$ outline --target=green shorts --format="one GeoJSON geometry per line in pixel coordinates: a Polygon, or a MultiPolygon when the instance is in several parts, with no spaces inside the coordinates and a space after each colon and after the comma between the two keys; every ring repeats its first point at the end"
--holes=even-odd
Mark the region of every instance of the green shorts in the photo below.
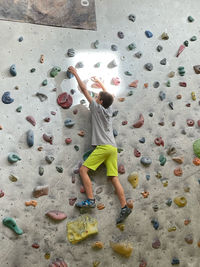
{"type": "Polygon", "coordinates": [[[117,155],[117,148],[111,145],[98,145],[94,150],[84,162],[82,165],[86,166],[86,167],[95,171],[103,162],[106,166],[107,172],[107,176],[118,176],[118,172],[117,155]]]}

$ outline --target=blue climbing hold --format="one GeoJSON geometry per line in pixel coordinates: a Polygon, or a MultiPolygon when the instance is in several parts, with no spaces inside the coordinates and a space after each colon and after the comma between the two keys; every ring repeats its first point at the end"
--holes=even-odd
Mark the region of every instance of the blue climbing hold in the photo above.
{"type": "Polygon", "coordinates": [[[143,138],[139,139],[140,144],[141,143],[145,143],[145,137],[141,137],[143,138]]]}
{"type": "Polygon", "coordinates": [[[172,204],[172,199],[170,198],[166,200],[166,205],[170,207],[172,204]]]}
{"type": "Polygon", "coordinates": [[[157,230],[159,227],[159,223],[156,219],[152,219],[151,222],[155,230],[157,230]]]}
{"type": "Polygon", "coordinates": [[[21,35],[18,40],[20,42],[24,41],[23,40],[23,37],[21,35]]]}
{"type": "Polygon", "coordinates": [[[17,75],[16,66],[14,63],[13,65],[11,65],[10,69],[10,73],[12,76],[16,76],[17,75]]]}
{"type": "Polygon", "coordinates": [[[94,150],[94,148],[84,153],[83,158],[84,162],[94,150]]]}
{"type": "Polygon", "coordinates": [[[10,97],[10,92],[5,92],[2,97],[2,102],[5,104],[9,104],[13,102],[14,100],[14,99],[10,97]]]}
{"type": "Polygon", "coordinates": [[[172,265],[176,265],[180,264],[180,260],[177,258],[173,258],[171,263],[172,265]]]}
{"type": "Polygon", "coordinates": [[[150,31],[146,30],[148,31],[145,31],[145,36],[146,34],[147,38],[149,38],[153,37],[153,35],[150,31]]]}
{"type": "Polygon", "coordinates": [[[68,69],[66,73],[66,74],[69,79],[73,78],[74,76],[68,69]]]}
{"type": "Polygon", "coordinates": [[[113,129],[113,133],[114,137],[118,136],[118,133],[116,129],[113,129]]]}
{"type": "Polygon", "coordinates": [[[34,134],[32,130],[28,130],[27,133],[27,143],[29,147],[32,147],[34,144],[34,134]]]}
{"type": "Polygon", "coordinates": [[[75,121],[71,120],[73,119],[67,118],[64,122],[65,126],[68,127],[72,127],[75,123],[75,121]]]}
{"type": "Polygon", "coordinates": [[[140,161],[142,165],[143,164],[144,166],[148,166],[151,165],[152,161],[150,157],[142,157],[140,161]]]}
{"type": "Polygon", "coordinates": [[[146,176],[146,180],[149,181],[150,179],[150,175],[148,173],[146,176]]]}

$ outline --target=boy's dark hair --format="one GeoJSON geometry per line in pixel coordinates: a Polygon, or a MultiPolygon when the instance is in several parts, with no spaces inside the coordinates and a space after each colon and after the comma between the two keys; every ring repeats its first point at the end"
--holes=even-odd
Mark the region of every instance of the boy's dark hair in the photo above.
{"type": "Polygon", "coordinates": [[[110,93],[103,91],[102,90],[99,94],[100,96],[100,100],[104,101],[103,102],[102,105],[106,110],[111,104],[112,106],[113,101],[113,97],[110,93]]]}

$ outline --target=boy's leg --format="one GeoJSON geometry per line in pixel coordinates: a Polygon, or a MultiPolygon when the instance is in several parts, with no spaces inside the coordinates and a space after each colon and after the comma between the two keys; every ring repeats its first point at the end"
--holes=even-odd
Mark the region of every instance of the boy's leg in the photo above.
{"type": "Polygon", "coordinates": [[[124,190],[118,178],[118,176],[112,176],[108,177],[110,178],[113,185],[116,191],[116,193],[119,199],[121,207],[122,208],[126,205],[126,201],[125,197],[124,190]]]}
{"type": "Polygon", "coordinates": [[[88,199],[92,199],[94,198],[93,194],[92,185],[90,178],[88,174],[89,168],[83,165],[82,165],[80,169],[80,175],[85,189],[86,193],[88,199]]]}

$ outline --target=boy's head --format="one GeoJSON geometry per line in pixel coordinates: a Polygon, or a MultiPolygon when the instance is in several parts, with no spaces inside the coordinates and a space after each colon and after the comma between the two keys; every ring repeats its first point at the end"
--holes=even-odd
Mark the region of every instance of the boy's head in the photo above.
{"type": "Polygon", "coordinates": [[[101,91],[98,96],[96,100],[97,103],[100,104],[106,109],[111,105],[112,105],[113,101],[113,97],[110,93],[103,91],[101,91]]]}

